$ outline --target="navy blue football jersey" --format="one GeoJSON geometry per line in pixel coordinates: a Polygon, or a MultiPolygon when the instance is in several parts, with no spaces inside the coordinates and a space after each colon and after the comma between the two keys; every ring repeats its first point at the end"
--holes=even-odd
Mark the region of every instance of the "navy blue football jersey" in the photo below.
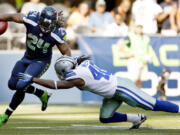
{"type": "Polygon", "coordinates": [[[39,26],[38,25],[38,21],[40,13],[35,11],[32,11],[28,13],[28,15],[23,17],[23,22],[27,29],[26,36],[26,51],[24,57],[25,57],[29,59],[41,61],[50,61],[52,56],[52,47],[55,45],[64,43],[66,39],[66,32],[64,28],[60,28],[58,27],[54,29],[51,33],[47,34],[43,34],[41,31],[39,26]]]}

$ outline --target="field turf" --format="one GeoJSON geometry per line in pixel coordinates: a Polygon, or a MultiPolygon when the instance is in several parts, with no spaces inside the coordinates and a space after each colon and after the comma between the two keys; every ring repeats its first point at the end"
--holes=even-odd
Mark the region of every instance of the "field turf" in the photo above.
{"type": "MultiPolygon", "coordinates": [[[[141,109],[134,108],[124,105],[120,107],[118,111],[124,113],[143,113],[147,115],[147,121],[142,125],[140,129],[136,130],[131,130],[127,129],[132,125],[129,123],[103,124],[98,121],[99,111],[99,104],[87,104],[79,105],[81,104],[73,105],[67,104],[61,105],[63,104],[55,105],[49,105],[47,111],[43,112],[40,111],[40,104],[30,105],[21,105],[12,116],[8,123],[0,128],[0,135],[180,135],[180,114],[175,114],[159,112],[145,111],[141,109]]],[[[0,113],[3,113],[7,105],[0,105],[0,113]]]]}

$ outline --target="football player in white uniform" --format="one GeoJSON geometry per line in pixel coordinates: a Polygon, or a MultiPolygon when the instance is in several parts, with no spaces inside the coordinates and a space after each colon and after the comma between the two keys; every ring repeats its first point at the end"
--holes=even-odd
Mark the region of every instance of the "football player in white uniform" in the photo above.
{"type": "Polygon", "coordinates": [[[175,104],[168,101],[161,101],[154,98],[144,92],[137,87],[133,82],[126,78],[116,77],[110,73],[97,67],[93,62],[89,60],[89,57],[80,57],[75,60],[74,58],[67,56],[62,56],[56,61],[55,65],[55,69],[57,74],[61,81],[46,80],[33,77],[27,74],[21,73],[18,74],[19,78],[20,79],[27,82],[33,82],[48,88],[55,89],[66,89],[74,87],[78,87],[81,90],[86,90],[94,93],[104,97],[100,112],[100,122],[104,123],[121,122],[127,121],[134,123],[130,129],[136,129],[146,120],[146,116],[142,114],[124,114],[116,112],[120,105],[124,102],[131,106],[135,107],[139,107],[147,110],[158,111],[162,111],[175,113],[179,113],[179,106],[175,104]]]}

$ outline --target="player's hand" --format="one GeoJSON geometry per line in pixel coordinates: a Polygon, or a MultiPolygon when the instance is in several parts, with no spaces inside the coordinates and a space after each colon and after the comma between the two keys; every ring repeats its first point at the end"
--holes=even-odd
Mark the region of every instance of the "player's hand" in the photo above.
{"type": "Polygon", "coordinates": [[[18,73],[18,77],[19,79],[24,81],[27,82],[31,82],[33,77],[31,75],[24,73],[18,73]]]}

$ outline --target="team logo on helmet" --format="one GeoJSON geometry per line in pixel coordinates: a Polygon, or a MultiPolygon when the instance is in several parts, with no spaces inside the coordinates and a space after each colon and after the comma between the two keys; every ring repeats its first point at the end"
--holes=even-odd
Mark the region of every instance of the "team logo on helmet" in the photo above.
{"type": "Polygon", "coordinates": [[[76,60],[75,62],[74,58],[67,56],[63,56],[58,59],[57,60],[54,66],[56,72],[58,77],[59,77],[59,79],[63,80],[65,78],[66,74],[70,72],[71,70],[75,68],[76,64],[76,60]]]}

